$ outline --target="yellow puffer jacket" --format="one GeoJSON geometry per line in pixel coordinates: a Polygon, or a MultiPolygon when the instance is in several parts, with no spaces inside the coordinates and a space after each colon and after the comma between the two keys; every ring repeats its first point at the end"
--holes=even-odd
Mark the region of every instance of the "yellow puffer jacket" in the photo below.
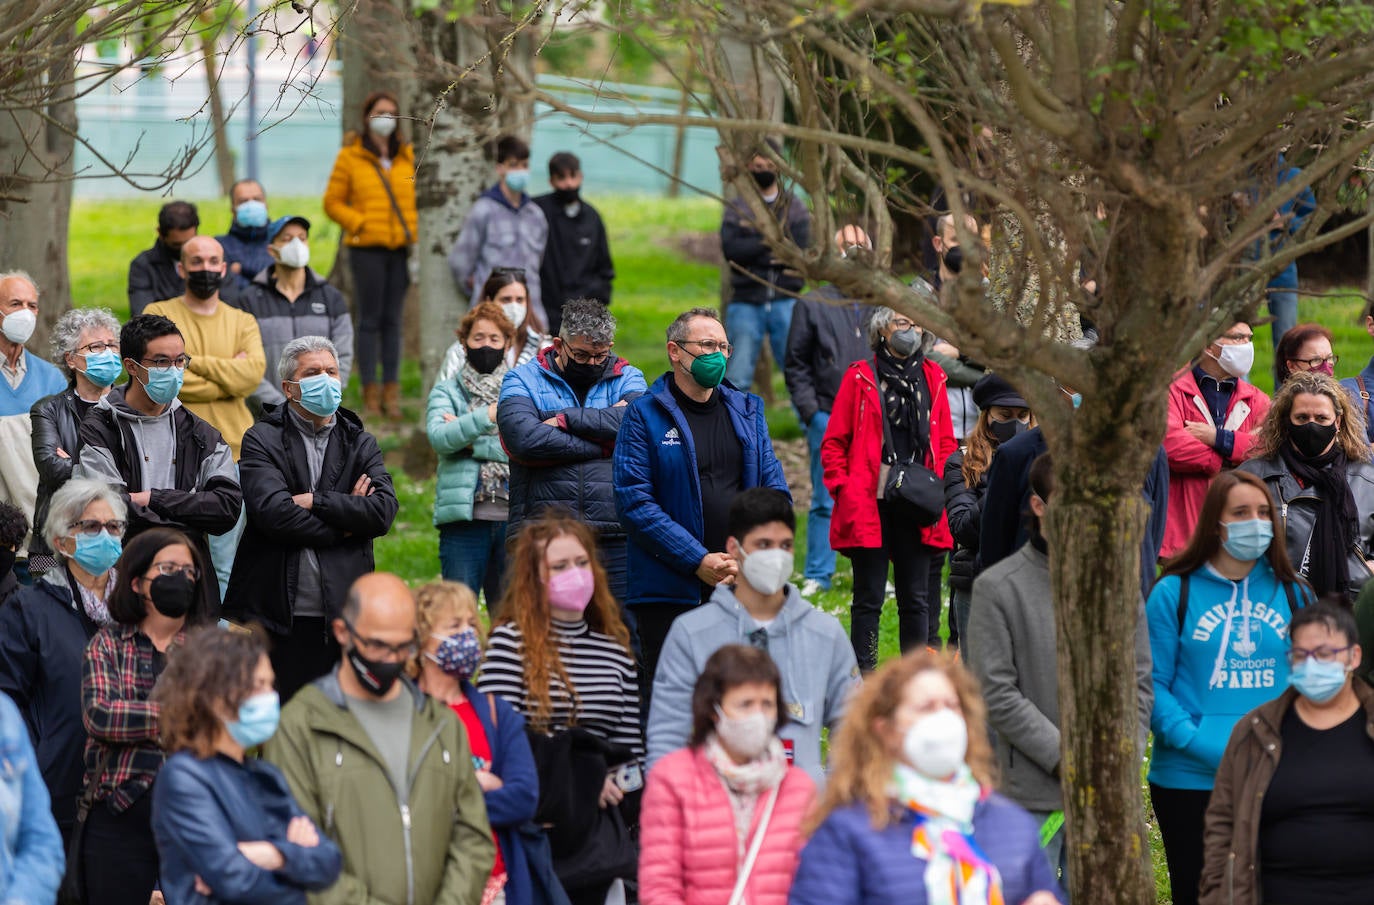
{"type": "Polygon", "coordinates": [[[376,154],[364,147],[361,138],[355,138],[341,149],[332,171],[324,197],[324,207],[328,216],[343,227],[345,244],[356,247],[403,248],[407,243],[406,226],[413,243],[417,233],[413,147],[407,143],[402,143],[389,170],[382,168],[379,174],[380,161],[376,154]],[[404,227],[395,211],[382,182],[384,173],[405,219],[404,227]]]}

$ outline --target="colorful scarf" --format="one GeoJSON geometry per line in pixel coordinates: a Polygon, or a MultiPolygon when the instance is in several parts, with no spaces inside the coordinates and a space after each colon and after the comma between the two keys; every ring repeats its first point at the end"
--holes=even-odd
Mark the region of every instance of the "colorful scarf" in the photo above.
{"type": "Polygon", "coordinates": [[[738,859],[743,858],[755,807],[763,793],[779,787],[788,767],[785,750],[781,742],[776,737],[771,740],[767,749],[757,759],[737,765],[712,732],[702,747],[704,755],[722,781],[730,801],[735,822],[738,859]]]}
{"type": "Polygon", "coordinates": [[[918,819],[912,840],[912,855],[926,862],[924,881],[929,905],[1005,905],[1000,874],[975,841],[972,820],[975,806],[989,793],[978,784],[966,765],[949,781],[933,780],[904,765],[897,765],[894,776],[895,798],[918,819]]]}
{"type": "MultiPolygon", "coordinates": [[[[508,368],[502,364],[488,374],[480,374],[465,361],[458,376],[474,410],[498,402],[501,385],[508,368]]],[[[479,483],[474,500],[479,502],[508,500],[510,471],[508,463],[485,460],[480,462],[479,483]]],[[[498,431],[494,423],[489,431],[494,434],[498,431]]]]}

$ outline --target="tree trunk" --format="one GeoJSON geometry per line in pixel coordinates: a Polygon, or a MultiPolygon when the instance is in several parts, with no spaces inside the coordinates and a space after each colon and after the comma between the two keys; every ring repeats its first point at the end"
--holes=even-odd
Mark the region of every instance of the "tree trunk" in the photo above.
{"type": "Polygon", "coordinates": [[[228,137],[228,124],[219,83],[220,75],[218,56],[218,38],[222,30],[213,23],[203,21],[199,36],[205,71],[216,167],[221,192],[226,198],[230,196],[235,177],[235,164],[228,137]]]}

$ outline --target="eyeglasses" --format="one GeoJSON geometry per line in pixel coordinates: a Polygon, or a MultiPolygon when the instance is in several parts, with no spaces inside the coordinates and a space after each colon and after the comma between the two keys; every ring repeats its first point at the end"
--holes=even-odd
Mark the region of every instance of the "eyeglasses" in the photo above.
{"type": "Polygon", "coordinates": [[[159,357],[151,359],[140,359],[140,363],[151,369],[162,369],[173,367],[179,370],[184,370],[189,364],[192,359],[190,355],[183,354],[174,359],[159,356],[159,357]]]}
{"type": "Polygon", "coordinates": [[[1295,666],[1311,658],[1321,663],[1331,663],[1336,661],[1340,655],[1350,650],[1351,646],[1336,648],[1319,647],[1314,649],[1306,649],[1295,647],[1291,648],[1288,655],[1289,663],[1295,666]]]}
{"type": "Polygon", "coordinates": [[[119,352],[119,346],[117,342],[112,342],[96,341],[83,346],[78,347],[71,351],[75,354],[100,354],[108,351],[119,352]]]}
{"type": "Polygon", "coordinates": [[[913,328],[916,325],[911,320],[900,317],[891,319],[890,323],[898,331],[902,331],[913,328]]]}
{"type": "Polygon", "coordinates": [[[357,645],[369,659],[380,659],[387,657],[394,659],[409,659],[415,657],[419,650],[419,644],[417,639],[413,638],[408,642],[393,644],[378,639],[362,637],[348,621],[344,619],[344,625],[351,636],[357,641],[357,645]]]}
{"type": "Polygon", "coordinates": [[[95,519],[85,519],[72,522],[68,525],[69,530],[73,530],[75,534],[95,537],[103,530],[116,537],[122,537],[127,527],[127,521],[117,519],[103,522],[95,519]]]}
{"type": "Polygon", "coordinates": [[[188,565],[167,561],[158,563],[154,563],[150,568],[154,570],[161,576],[172,576],[179,573],[194,582],[200,578],[200,569],[194,565],[188,565]]]}
{"type": "Polygon", "coordinates": [[[1317,357],[1309,359],[1289,359],[1289,364],[1297,364],[1302,366],[1309,371],[1316,371],[1324,365],[1330,365],[1333,369],[1340,359],[1337,355],[1333,354],[1325,357],[1317,357]]]}
{"type": "Polygon", "coordinates": [[[573,349],[570,345],[565,344],[568,354],[572,361],[581,364],[604,364],[609,358],[612,350],[609,348],[602,352],[591,352],[584,350],[573,349]]]}
{"type": "Polygon", "coordinates": [[[693,345],[699,346],[701,350],[699,354],[706,355],[712,354],[719,351],[727,357],[731,354],[732,345],[727,342],[718,342],[714,340],[682,340],[677,342],[678,346],[693,345]]]}

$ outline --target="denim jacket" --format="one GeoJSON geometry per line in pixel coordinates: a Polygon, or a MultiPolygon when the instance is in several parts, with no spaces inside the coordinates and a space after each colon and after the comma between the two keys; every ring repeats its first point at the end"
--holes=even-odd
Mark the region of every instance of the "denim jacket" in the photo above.
{"type": "Polygon", "coordinates": [[[0,848],[0,903],[7,905],[50,905],[55,899],[64,871],[65,859],[61,837],[51,812],[49,794],[38,767],[26,727],[16,705],[6,695],[0,694],[0,848]]]}

